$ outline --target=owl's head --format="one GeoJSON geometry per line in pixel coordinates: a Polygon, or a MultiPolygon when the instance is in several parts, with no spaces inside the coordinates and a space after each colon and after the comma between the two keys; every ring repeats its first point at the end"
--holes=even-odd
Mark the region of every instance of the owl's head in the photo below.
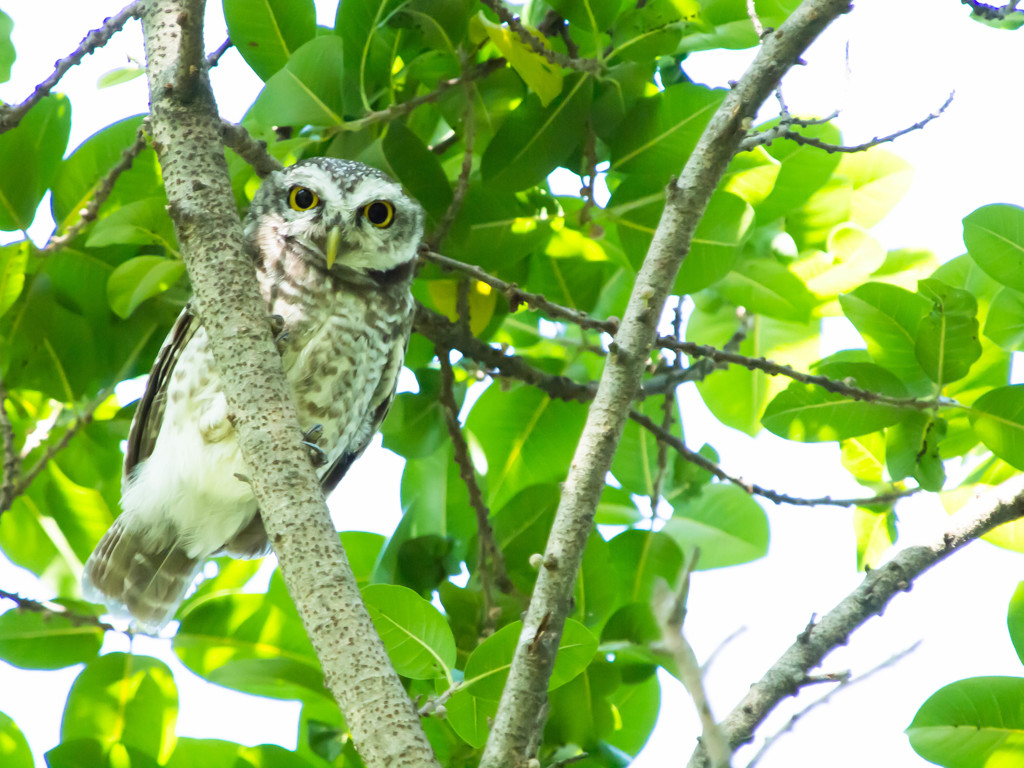
{"type": "Polygon", "coordinates": [[[246,222],[246,234],[262,243],[286,241],[298,245],[314,260],[322,260],[328,269],[336,263],[361,272],[389,270],[414,260],[423,232],[424,213],[422,207],[404,192],[399,184],[382,172],[359,162],[325,157],[304,160],[267,177],[254,197],[246,222]]]}

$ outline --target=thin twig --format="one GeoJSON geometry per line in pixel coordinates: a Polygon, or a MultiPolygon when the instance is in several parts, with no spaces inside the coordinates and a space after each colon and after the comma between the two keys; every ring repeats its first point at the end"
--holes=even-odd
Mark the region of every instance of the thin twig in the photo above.
{"type": "Polygon", "coordinates": [[[840,381],[823,376],[803,373],[791,367],[762,358],[755,358],[718,349],[710,346],[681,341],[668,336],[661,336],[656,341],[657,346],[686,354],[695,357],[709,358],[718,363],[731,363],[743,366],[752,370],[758,370],[773,376],[784,376],[800,382],[817,386],[829,391],[852,399],[914,410],[933,410],[939,406],[958,407],[956,401],[946,398],[926,399],[894,397],[853,386],[844,381],[840,381]]]}
{"type": "Polygon", "coordinates": [[[603,320],[589,317],[583,312],[566,307],[547,300],[544,296],[524,291],[514,283],[509,283],[493,276],[478,267],[455,260],[422,247],[418,253],[422,259],[436,264],[445,270],[462,272],[477,280],[486,284],[506,296],[513,311],[521,304],[526,304],[545,313],[552,318],[573,323],[588,329],[614,334],[618,327],[618,321],[614,318],[603,320]]]}
{"type": "Polygon", "coordinates": [[[32,94],[17,106],[0,106],[0,134],[16,127],[31,108],[50,93],[67,71],[81,62],[84,57],[107,43],[113,35],[122,29],[129,19],[138,17],[138,8],[141,2],[133,2],[114,15],[106,19],[102,26],[89,32],[72,53],[56,62],[53,73],[35,87],[32,94]]]}
{"type": "Polygon", "coordinates": [[[70,244],[87,225],[97,218],[99,210],[109,197],[119,177],[131,167],[134,161],[147,146],[146,125],[145,119],[137,131],[136,140],[122,152],[121,158],[107,173],[99,183],[89,201],[80,212],[80,217],[64,234],[53,234],[39,253],[43,254],[51,254],[70,244]]]}
{"type": "Polygon", "coordinates": [[[121,631],[113,626],[104,622],[98,617],[72,611],[59,604],[48,601],[39,601],[23,597],[15,593],[0,589],[0,599],[5,599],[14,602],[20,610],[26,610],[43,614],[49,616],[56,616],[66,619],[75,626],[91,626],[107,631],[121,631]]]}
{"type": "Polygon", "coordinates": [[[828,704],[836,694],[858,683],[868,679],[878,672],[894,665],[918,649],[921,644],[919,640],[911,646],[901,651],[860,675],[855,675],[848,674],[828,676],[832,678],[822,681],[839,683],[825,694],[816,699],[790,717],[786,724],[776,733],[766,738],[765,742],[751,760],[747,764],[746,768],[754,768],[768,750],[772,746],[786,733],[791,731],[801,719],[818,707],[828,704]]]}
{"type": "Polygon", "coordinates": [[[232,41],[227,37],[221,45],[206,57],[206,64],[208,70],[218,65],[220,59],[233,45],[232,41]]]}
{"type": "Polygon", "coordinates": [[[830,496],[815,498],[805,498],[795,497],[772,490],[727,473],[718,465],[686,447],[682,440],[663,429],[647,416],[635,410],[630,410],[629,418],[643,427],[674,449],[686,460],[709,472],[719,479],[736,485],[749,494],[760,496],[778,504],[787,504],[797,506],[841,506],[841,507],[886,505],[919,492],[920,487],[862,498],[834,499],[830,496]]]}
{"type": "Polygon", "coordinates": [[[655,612],[661,632],[662,643],[674,660],[681,681],[692,699],[702,725],[701,742],[707,750],[714,768],[724,768],[728,766],[732,750],[722,729],[713,717],[703,681],[703,670],[692,647],[686,638],[683,629],[690,578],[699,556],[699,550],[694,550],[688,557],[682,571],[678,588],[673,593],[660,582],[655,597],[655,612]]]}
{"type": "Polygon", "coordinates": [[[224,145],[231,149],[249,164],[260,178],[264,178],[274,171],[283,169],[284,165],[270,154],[265,141],[254,139],[243,126],[221,119],[220,130],[224,145]]]}
{"type": "Polygon", "coordinates": [[[893,141],[898,138],[913,131],[920,130],[933,120],[937,119],[952,103],[955,92],[951,92],[944,103],[938,110],[912,125],[882,137],[875,137],[864,143],[852,146],[831,144],[812,137],[805,136],[791,129],[793,122],[782,122],[767,130],[750,136],[741,142],[740,151],[747,151],[761,145],[769,145],[774,141],[781,138],[787,139],[802,145],[815,147],[830,153],[853,153],[865,151],[875,146],[893,141]]]}
{"type": "MultiPolygon", "coordinates": [[[[462,79],[466,95],[466,107],[463,114],[463,160],[459,175],[453,193],[452,200],[431,236],[426,242],[428,248],[432,251],[439,247],[451,226],[462,205],[469,186],[469,178],[472,170],[473,152],[475,140],[475,128],[474,105],[469,80],[462,79]]],[[[466,71],[466,53],[461,52],[463,72],[466,71]]]]}
{"type": "Polygon", "coordinates": [[[589,73],[595,75],[599,74],[602,70],[603,65],[599,60],[587,58],[575,58],[558,53],[547,46],[524,27],[519,18],[513,14],[498,0],[481,0],[481,2],[496,14],[500,20],[516,33],[525,45],[550,63],[566,68],[589,73]]]}
{"type": "Polygon", "coordinates": [[[999,7],[990,5],[974,0],[961,0],[961,3],[968,6],[972,9],[972,14],[987,20],[1003,20],[1017,11],[1017,6],[1020,0],[1012,0],[1004,5],[999,7]]]}
{"type": "Polygon", "coordinates": [[[469,450],[458,419],[458,407],[454,398],[454,373],[449,360],[450,349],[438,348],[436,352],[440,364],[441,382],[439,398],[447,430],[453,446],[453,457],[459,470],[459,475],[467,489],[471,506],[477,518],[481,584],[484,601],[484,628],[493,631],[495,618],[492,610],[494,602],[490,587],[491,568],[497,586],[502,592],[509,593],[513,588],[508,577],[502,552],[495,542],[492,528],[489,521],[490,512],[483,498],[469,454],[469,450]]]}
{"type": "Polygon", "coordinates": [[[12,423],[6,409],[6,403],[8,395],[1,375],[0,377],[0,448],[2,448],[2,478],[0,478],[0,514],[9,507],[15,495],[14,490],[15,476],[18,466],[18,458],[15,452],[12,423]]]}

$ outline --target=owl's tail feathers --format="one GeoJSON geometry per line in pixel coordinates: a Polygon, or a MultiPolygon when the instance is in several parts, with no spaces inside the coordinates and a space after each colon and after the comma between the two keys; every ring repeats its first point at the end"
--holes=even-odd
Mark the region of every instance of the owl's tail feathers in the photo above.
{"type": "Polygon", "coordinates": [[[105,603],[113,615],[131,617],[134,629],[154,635],[171,620],[200,569],[200,560],[189,556],[173,537],[157,542],[149,540],[144,531],[129,530],[124,515],[116,519],[85,564],[82,581],[83,595],[88,601],[105,603]]]}

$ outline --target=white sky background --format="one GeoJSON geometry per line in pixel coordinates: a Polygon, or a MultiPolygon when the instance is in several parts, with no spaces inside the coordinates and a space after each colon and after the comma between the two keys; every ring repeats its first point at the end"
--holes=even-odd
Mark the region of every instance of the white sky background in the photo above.
{"type": "MultiPolygon", "coordinates": [[[[971,22],[959,0],[866,0],[833,25],[804,57],[808,64],[786,76],[784,94],[793,113],[824,115],[842,109],[838,122],[849,144],[897,131],[936,110],[954,88],[958,96],[943,118],[889,146],[915,166],[915,184],[906,198],[874,231],[886,247],[930,247],[943,261],[963,252],[961,219],[980,205],[999,201],[1024,205],[1023,100],[1024,32],[999,32],[971,22]]],[[[912,752],[902,732],[926,697],[948,682],[972,675],[1023,674],[1006,632],[1005,607],[1024,570],[1024,558],[977,542],[919,580],[910,595],[897,597],[883,618],[874,618],[824,664],[823,671],[865,671],[923,638],[922,647],[900,664],[843,693],[805,719],[765,755],[763,768],[825,764],[835,768],[875,765],[912,768],[927,765],[912,752]]],[[[751,565],[695,575],[690,598],[687,634],[703,660],[738,628],[745,628],[717,657],[706,678],[714,713],[722,717],[805,626],[813,613],[824,614],[859,583],[849,510],[776,508],[768,504],[772,527],[771,556],[751,565]]],[[[684,426],[691,447],[713,442],[727,470],[769,487],[804,496],[863,494],[841,470],[835,445],[798,445],[766,434],[752,441],[718,425],[691,388],[683,391],[684,426]]],[[[180,695],[179,735],[295,746],[296,705],[243,696],[199,681],[176,663],[168,641],[139,638],[134,650],[160,657],[174,667],[180,695]]],[[[14,19],[17,57],[11,82],[0,85],[0,99],[19,103],[85,35],[126,0],[0,0],[0,7],[14,19]]],[[[133,22],[115,41],[66,75],[58,89],[71,96],[73,115],[70,148],[115,119],[146,110],[145,79],[97,92],[95,82],[104,72],[142,58],[141,35],[133,22]]],[[[79,667],[49,673],[18,670],[0,663],[0,708],[26,732],[37,761],[59,740],[59,711],[79,667]]],[[[339,527],[391,532],[399,513],[400,459],[375,445],[353,470],[331,501],[339,527]]],[[[691,705],[671,679],[663,687],[664,706],[659,727],[635,766],[642,768],[685,763],[699,730],[691,705]]],[[[212,75],[222,115],[238,120],[261,85],[233,50],[212,75]]],[[[948,521],[936,497],[901,503],[900,546],[933,539],[948,521]]],[[[694,54],[684,67],[692,79],[721,87],[740,76],[753,51],[694,54]]],[[[47,597],[32,576],[0,559],[0,586],[33,597],[47,597]]],[[[225,37],[219,1],[209,0],[208,48],[215,48],[225,37]]],[[[758,741],[782,728],[795,708],[788,701],[760,732],[758,741]]],[[[838,323],[830,323],[830,349],[854,343],[838,323]]],[[[333,24],[335,0],[320,0],[320,23],[333,24]]],[[[106,650],[125,650],[126,642],[119,637],[109,639],[106,650]]],[[[827,690],[821,686],[800,698],[798,706],[827,690]]],[[[50,233],[45,224],[32,229],[37,241],[50,233]]],[[[733,762],[742,766],[753,753],[747,748],[733,762]]],[[[771,99],[762,116],[772,117],[776,106],[771,99]]]]}

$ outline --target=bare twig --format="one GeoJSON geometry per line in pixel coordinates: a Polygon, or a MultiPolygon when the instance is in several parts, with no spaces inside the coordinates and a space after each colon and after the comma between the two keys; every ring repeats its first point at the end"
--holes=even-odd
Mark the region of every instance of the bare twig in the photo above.
{"type": "Polygon", "coordinates": [[[134,161],[147,145],[146,129],[147,125],[145,119],[137,131],[136,140],[122,152],[120,160],[112,167],[98,184],[92,196],[80,213],[80,218],[61,235],[55,233],[41,250],[40,254],[51,254],[70,244],[87,225],[97,218],[99,210],[109,197],[119,177],[131,167],[134,161]]]}
{"type": "Polygon", "coordinates": [[[779,731],[768,737],[755,755],[747,764],[746,768],[753,768],[761,759],[770,747],[774,745],[784,734],[791,731],[800,720],[816,708],[828,704],[835,695],[851,686],[868,679],[878,672],[895,665],[907,656],[915,651],[920,645],[920,641],[901,651],[860,675],[852,675],[848,672],[840,676],[830,675],[822,682],[838,682],[836,686],[823,695],[811,702],[801,710],[795,713],[779,731]]]}
{"type": "Polygon", "coordinates": [[[829,391],[852,399],[914,410],[933,410],[940,406],[958,407],[958,403],[947,398],[927,399],[894,397],[853,386],[845,381],[841,381],[822,376],[803,373],[791,367],[762,358],[754,358],[704,345],[686,342],[667,336],[657,338],[656,344],[662,348],[684,353],[693,357],[701,357],[713,360],[717,363],[736,364],[754,370],[758,370],[773,376],[784,376],[800,382],[817,386],[829,391]]]}
{"type": "Polygon", "coordinates": [[[140,2],[133,2],[114,15],[106,19],[102,26],[89,32],[72,53],[56,62],[52,74],[37,85],[30,96],[18,105],[0,107],[0,134],[16,127],[31,108],[50,93],[67,71],[81,62],[84,57],[104,45],[132,18],[137,18],[140,2]]]}
{"type": "MultiPolygon", "coordinates": [[[[909,547],[901,551],[883,566],[867,573],[860,585],[819,621],[800,632],[796,640],[749,691],[722,722],[730,744],[735,747],[751,740],[757,727],[782,700],[798,691],[810,670],[818,666],[831,651],[848,643],[850,635],[871,617],[882,613],[896,595],[909,590],[920,575],[961,548],[1000,525],[1024,517],[1024,494],[1019,493],[1020,483],[1011,481],[1008,485],[1017,496],[1006,499],[1008,488],[1000,488],[968,505],[952,517],[950,525],[940,537],[927,544],[909,547]]],[[[706,768],[710,765],[705,750],[699,745],[688,763],[689,768],[706,768]]]]}
{"type": "Polygon", "coordinates": [[[550,63],[566,68],[589,73],[595,75],[599,74],[602,70],[603,65],[599,60],[586,58],[574,58],[560,54],[544,45],[544,43],[526,29],[518,18],[507,9],[500,0],[480,0],[485,5],[497,15],[500,20],[519,36],[523,43],[550,63]]]}
{"type": "Polygon", "coordinates": [[[678,588],[673,593],[661,583],[655,597],[655,612],[661,632],[662,642],[674,660],[680,679],[693,701],[702,725],[701,741],[711,758],[711,765],[715,768],[724,768],[728,766],[732,751],[722,729],[713,716],[703,682],[703,670],[692,647],[686,638],[683,630],[690,577],[699,556],[699,550],[695,550],[688,557],[682,571],[678,588]]]}
{"type": "Polygon", "coordinates": [[[25,610],[63,618],[67,620],[76,626],[91,626],[107,631],[119,631],[113,626],[104,622],[98,617],[72,611],[59,604],[48,601],[39,601],[23,597],[15,593],[0,589],[0,599],[5,599],[15,603],[20,610],[25,610]]]}
{"type": "Polygon", "coordinates": [[[18,467],[18,458],[15,452],[12,423],[6,409],[6,403],[8,395],[1,376],[0,377],[0,449],[2,449],[2,463],[0,467],[2,474],[0,478],[0,515],[9,507],[14,497],[15,477],[18,467]]]}
{"type": "Polygon", "coordinates": [[[495,618],[492,614],[493,601],[490,579],[492,569],[496,584],[502,592],[511,592],[512,585],[507,575],[503,554],[495,542],[492,528],[489,521],[490,512],[483,498],[469,454],[469,450],[458,419],[458,408],[453,394],[454,374],[449,358],[450,350],[440,347],[436,351],[440,366],[441,380],[439,399],[453,449],[453,457],[459,469],[460,477],[466,486],[470,502],[477,518],[480,570],[484,601],[484,627],[493,630],[495,618]]]}
{"type": "MultiPolygon", "coordinates": [[[[426,242],[428,249],[432,251],[439,247],[460,209],[462,205],[469,186],[469,179],[472,167],[475,132],[474,104],[469,83],[464,77],[463,82],[466,93],[466,107],[463,114],[463,161],[453,194],[451,202],[445,211],[434,232],[426,242]]],[[[461,53],[462,65],[465,74],[467,60],[465,54],[461,53]]]]}
{"type": "Polygon", "coordinates": [[[268,152],[266,142],[254,139],[243,126],[221,119],[220,128],[221,137],[225,145],[249,163],[260,178],[264,178],[274,171],[280,170],[285,166],[268,152]]]}
{"type": "MultiPolygon", "coordinates": [[[[805,136],[793,130],[794,121],[781,121],[775,126],[767,130],[750,136],[741,143],[741,150],[746,151],[761,145],[769,145],[774,141],[781,138],[788,139],[798,144],[815,147],[830,153],[851,153],[862,152],[881,144],[891,142],[904,135],[923,128],[933,120],[938,118],[950,105],[955,95],[951,92],[944,103],[938,110],[912,125],[887,135],[873,138],[867,142],[853,146],[831,144],[812,137],[805,136]]],[[[805,125],[813,121],[803,121],[805,125]]]]}
{"type": "Polygon", "coordinates": [[[548,300],[544,296],[524,291],[514,283],[509,283],[493,276],[478,267],[452,259],[422,247],[419,254],[422,259],[436,264],[445,270],[458,271],[490,286],[507,297],[513,312],[522,302],[545,313],[554,319],[567,321],[588,329],[614,334],[618,327],[618,321],[614,318],[603,320],[592,318],[581,311],[562,306],[548,300]]]}
{"type": "Polygon", "coordinates": [[[218,65],[220,59],[233,45],[232,41],[228,38],[216,49],[206,57],[206,64],[208,70],[218,65]]]}

